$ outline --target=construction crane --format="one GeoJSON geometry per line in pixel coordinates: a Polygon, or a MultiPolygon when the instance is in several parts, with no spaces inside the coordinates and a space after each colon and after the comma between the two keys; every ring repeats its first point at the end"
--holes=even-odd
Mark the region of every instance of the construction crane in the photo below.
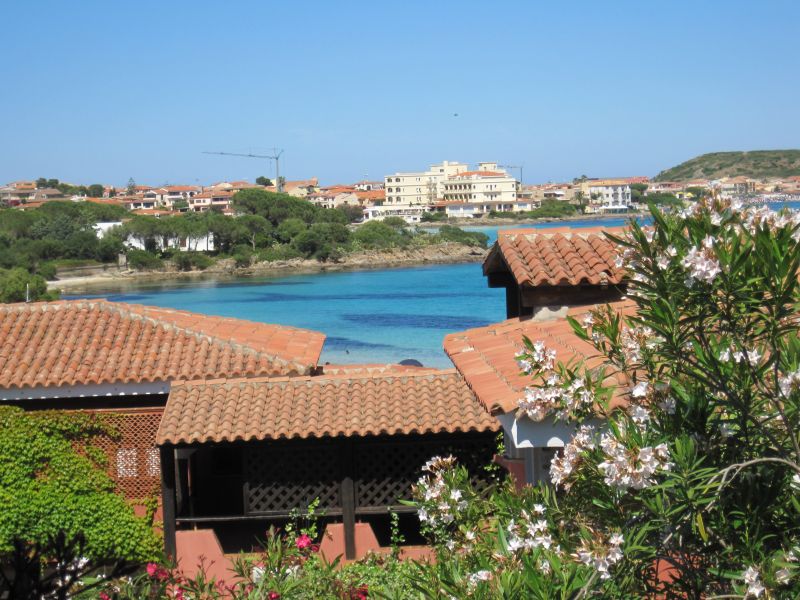
{"type": "Polygon", "coordinates": [[[283,149],[279,150],[277,148],[273,148],[273,155],[260,155],[249,153],[212,152],[208,151],[204,151],[203,154],[208,154],[243,157],[265,159],[275,160],[276,190],[278,193],[282,192],[282,183],[280,178],[279,163],[279,159],[283,152],[283,149]]]}
{"type": "Polygon", "coordinates": [[[519,169],[519,175],[520,173],[519,179],[520,187],[522,187],[522,183],[523,165],[498,165],[502,168],[511,169],[519,169]]]}

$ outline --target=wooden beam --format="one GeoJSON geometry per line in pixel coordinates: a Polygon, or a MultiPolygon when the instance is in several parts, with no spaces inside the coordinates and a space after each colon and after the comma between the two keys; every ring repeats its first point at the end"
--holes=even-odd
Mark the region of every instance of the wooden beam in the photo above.
{"type": "Polygon", "coordinates": [[[166,445],[160,448],[161,483],[162,491],[162,506],[164,529],[164,536],[165,552],[167,556],[176,559],[176,514],[175,465],[174,450],[172,446],[166,445]]]}
{"type": "Polygon", "coordinates": [[[345,558],[351,560],[356,558],[355,541],[355,493],[353,476],[354,470],[352,441],[348,439],[342,443],[341,468],[342,475],[341,486],[341,497],[343,524],[345,539],[345,558]]]}

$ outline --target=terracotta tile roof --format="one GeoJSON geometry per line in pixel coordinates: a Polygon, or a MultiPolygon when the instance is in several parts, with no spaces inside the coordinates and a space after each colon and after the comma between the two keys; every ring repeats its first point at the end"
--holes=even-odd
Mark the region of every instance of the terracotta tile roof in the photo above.
{"type": "Polygon", "coordinates": [[[385,190],[382,189],[380,190],[356,191],[355,193],[359,199],[366,200],[373,200],[382,199],[386,197],[385,190]]]}
{"type": "MultiPolygon", "coordinates": [[[[493,414],[512,412],[517,409],[519,400],[524,396],[525,389],[532,381],[530,377],[522,374],[515,358],[523,348],[523,337],[527,337],[532,341],[543,341],[547,348],[556,350],[556,361],[568,362],[572,359],[585,360],[588,367],[593,368],[602,362],[593,346],[577,337],[566,319],[546,321],[522,320],[515,318],[481,328],[477,328],[447,335],[444,340],[444,349],[477,397],[493,414]]],[[[624,313],[632,311],[634,306],[629,300],[611,304],[624,313]]],[[[592,306],[571,308],[569,314],[577,318],[587,313],[592,306]]],[[[609,385],[617,381],[612,378],[609,385]]]]}
{"type": "Polygon", "coordinates": [[[620,284],[624,278],[624,271],[615,265],[617,247],[603,235],[604,231],[620,234],[625,228],[589,229],[570,229],[565,227],[550,229],[503,230],[498,232],[498,240],[489,253],[483,265],[484,274],[488,274],[501,258],[520,286],[573,286],[583,284],[620,284]]]}
{"type": "Polygon", "coordinates": [[[317,361],[324,341],[324,334],[293,328],[197,314],[182,311],[109,302],[102,300],[77,301],[0,305],[0,388],[16,388],[113,383],[141,383],[207,377],[308,374],[317,361]]]}
{"type": "Polygon", "coordinates": [[[199,443],[210,442],[394,434],[432,433],[466,431],[496,431],[500,425],[480,405],[462,377],[454,369],[412,375],[407,372],[357,375],[347,374],[310,377],[241,379],[177,382],[173,384],[157,437],[157,444],[199,443]]]}

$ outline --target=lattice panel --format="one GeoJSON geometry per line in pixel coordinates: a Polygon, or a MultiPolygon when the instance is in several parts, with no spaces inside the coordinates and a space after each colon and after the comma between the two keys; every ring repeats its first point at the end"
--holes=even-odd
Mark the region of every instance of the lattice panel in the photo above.
{"type": "Polygon", "coordinates": [[[104,451],[108,459],[108,472],[115,481],[119,492],[129,499],[142,500],[160,492],[160,462],[158,449],[155,444],[156,436],[163,410],[150,410],[125,413],[113,411],[96,411],[110,417],[110,421],[119,434],[117,439],[105,436],[97,436],[92,443],[104,451]]]}
{"type": "Polygon", "coordinates": [[[258,445],[249,443],[245,450],[245,480],[249,482],[246,498],[247,514],[255,514],[275,511],[288,513],[292,509],[304,510],[316,497],[320,500],[319,508],[340,508],[340,487],[341,473],[339,447],[329,444],[267,443],[258,445]]]}
{"type": "Polygon", "coordinates": [[[483,466],[489,465],[493,454],[493,444],[492,437],[471,440],[432,442],[415,441],[398,443],[367,442],[357,446],[356,457],[356,508],[395,506],[402,499],[410,499],[412,486],[422,474],[421,467],[433,456],[438,455],[443,456],[451,454],[458,458],[459,463],[467,467],[470,473],[473,486],[480,489],[489,483],[483,466]]]}

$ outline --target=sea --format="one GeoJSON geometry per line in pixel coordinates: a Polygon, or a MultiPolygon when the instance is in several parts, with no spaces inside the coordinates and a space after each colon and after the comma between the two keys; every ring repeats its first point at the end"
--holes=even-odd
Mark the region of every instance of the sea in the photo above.
{"type": "MultiPolygon", "coordinates": [[[[291,326],[320,331],[327,336],[320,363],[394,363],[413,359],[426,366],[444,368],[453,366],[442,350],[443,337],[449,333],[487,325],[506,319],[504,289],[489,289],[479,263],[431,265],[405,268],[385,268],[233,279],[211,279],[130,284],[93,290],[93,294],[73,295],[64,298],[105,298],[111,301],[143,304],[291,326]]],[[[607,219],[584,219],[567,222],[526,224],[496,227],[486,226],[463,228],[485,233],[493,244],[498,229],[527,228],[620,226],[626,223],[626,217],[607,219]]]]}

